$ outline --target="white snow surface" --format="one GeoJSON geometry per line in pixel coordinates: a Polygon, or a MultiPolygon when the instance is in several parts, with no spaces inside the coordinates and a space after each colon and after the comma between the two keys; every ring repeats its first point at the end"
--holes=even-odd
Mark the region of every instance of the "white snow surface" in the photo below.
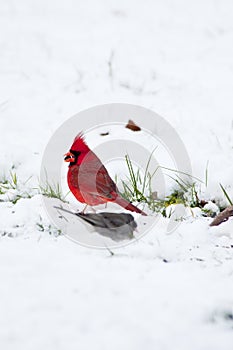
{"type": "Polygon", "coordinates": [[[186,350],[231,350],[233,338],[233,219],[217,227],[208,227],[212,219],[201,217],[198,209],[194,209],[187,220],[182,221],[176,231],[169,235],[165,231],[166,219],[162,217],[155,229],[135,243],[114,251],[114,257],[106,250],[96,250],[82,247],[57,234],[45,212],[39,195],[31,189],[37,186],[42,156],[47,143],[54,132],[65,120],[83,109],[99,104],[114,102],[122,102],[140,105],[151,109],[163,116],[176,129],[188,150],[195,176],[203,179],[208,161],[208,186],[204,195],[207,201],[217,197],[226,203],[219,182],[233,199],[232,175],[233,171],[233,4],[231,0],[220,1],[160,0],[156,1],[106,0],[97,1],[45,0],[0,1],[0,128],[1,132],[0,153],[0,176],[7,174],[13,165],[25,191],[29,191],[33,198],[21,198],[15,205],[10,202],[18,193],[15,189],[0,197],[0,293],[0,349],[83,349],[186,350]]]}

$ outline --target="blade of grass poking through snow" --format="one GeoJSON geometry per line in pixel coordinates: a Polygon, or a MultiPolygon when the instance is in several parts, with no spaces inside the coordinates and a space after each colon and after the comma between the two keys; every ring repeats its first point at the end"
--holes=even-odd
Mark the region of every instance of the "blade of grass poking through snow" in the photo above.
{"type": "Polygon", "coordinates": [[[141,186],[142,182],[140,173],[140,169],[138,169],[137,172],[136,178],[137,182],[141,183],[140,184],[141,186]]]}
{"type": "Polygon", "coordinates": [[[153,173],[149,173],[149,168],[152,156],[157,147],[156,147],[150,155],[146,165],[145,171],[143,177],[141,176],[140,169],[134,170],[131,160],[129,155],[125,156],[127,167],[128,167],[129,175],[128,179],[129,183],[122,181],[123,188],[124,192],[122,194],[124,198],[130,201],[135,201],[147,203],[148,207],[154,211],[160,211],[163,213],[165,209],[169,204],[176,203],[181,203],[190,205],[191,207],[195,206],[199,206],[199,199],[197,193],[196,186],[196,182],[194,182],[194,179],[200,183],[206,184],[205,182],[196,177],[184,172],[178,170],[165,167],[161,166],[157,166],[153,173]],[[174,173],[176,174],[173,176],[166,174],[168,176],[179,186],[179,189],[174,191],[174,192],[164,200],[160,199],[154,197],[154,193],[152,187],[152,178],[160,168],[174,173]],[[185,194],[187,194],[189,193],[191,197],[190,201],[186,199],[185,194]],[[180,175],[184,175],[188,178],[186,182],[180,175]]]}
{"type": "Polygon", "coordinates": [[[11,184],[12,188],[16,189],[17,188],[18,180],[16,173],[14,173],[11,171],[10,170],[11,184]]]}
{"type": "Polygon", "coordinates": [[[158,166],[158,167],[163,169],[166,170],[178,173],[194,179],[195,179],[200,182],[204,184],[204,182],[200,179],[192,175],[185,172],[174,169],[169,168],[162,166],[158,166]]]}
{"type": "Polygon", "coordinates": [[[231,205],[233,205],[233,203],[228,194],[226,190],[221,183],[219,184],[226,198],[230,204],[231,205]]]}
{"type": "Polygon", "coordinates": [[[11,189],[16,190],[18,187],[18,178],[16,174],[17,173],[14,173],[10,171],[10,177],[8,178],[4,176],[4,178],[1,182],[1,187],[6,191],[11,189]]]}
{"type": "Polygon", "coordinates": [[[127,165],[129,172],[130,178],[134,191],[134,192],[136,195],[136,197],[139,193],[140,192],[137,187],[137,183],[133,168],[132,163],[128,155],[125,156],[125,157],[127,165]]]}
{"type": "Polygon", "coordinates": [[[125,199],[130,201],[134,201],[135,197],[134,198],[134,194],[133,192],[127,184],[123,181],[122,182],[124,192],[120,194],[125,198],[125,199]]]}
{"type": "Polygon", "coordinates": [[[67,195],[67,193],[64,197],[59,184],[49,184],[47,181],[46,184],[42,186],[41,184],[39,187],[41,194],[49,198],[56,198],[62,201],[63,202],[67,202],[65,199],[67,195]]]}
{"type": "Polygon", "coordinates": [[[146,165],[145,173],[143,181],[142,192],[144,195],[146,185],[146,181],[149,167],[151,160],[152,156],[154,152],[157,148],[159,146],[156,146],[150,155],[146,165]]]}
{"type": "Polygon", "coordinates": [[[179,187],[185,192],[189,191],[188,190],[188,188],[190,185],[188,186],[183,180],[178,177],[178,176],[177,174],[178,179],[177,179],[174,177],[170,175],[166,174],[169,178],[170,178],[175,182],[176,182],[179,187]],[[181,183],[183,182],[184,184],[181,183]]]}
{"type": "Polygon", "coordinates": [[[67,201],[65,199],[69,193],[69,190],[68,193],[64,196],[63,194],[59,183],[55,184],[56,183],[50,183],[48,180],[47,171],[48,170],[44,169],[45,175],[45,181],[43,185],[41,184],[39,184],[39,192],[43,195],[50,198],[56,198],[62,201],[63,202],[67,203],[67,201]]]}
{"type": "Polygon", "coordinates": [[[191,186],[191,194],[192,200],[190,204],[191,207],[199,207],[200,205],[200,201],[198,195],[197,188],[196,190],[196,185],[194,182],[191,186]]]}
{"type": "Polygon", "coordinates": [[[169,177],[174,180],[181,189],[183,192],[183,194],[190,192],[191,198],[191,202],[188,204],[192,207],[196,207],[195,206],[199,207],[200,203],[200,201],[198,195],[197,185],[196,182],[188,182],[184,181],[181,177],[176,174],[177,179],[167,174],[165,174],[169,177]]]}
{"type": "Polygon", "coordinates": [[[139,170],[138,168],[136,173],[133,168],[132,163],[129,156],[127,154],[125,157],[129,173],[129,177],[128,180],[129,180],[132,187],[132,190],[123,180],[122,183],[124,188],[124,192],[123,196],[125,196],[125,198],[131,201],[139,201],[137,202],[145,201],[146,199],[143,195],[143,193],[139,190],[138,185],[138,183],[142,183],[140,172],[140,168],[139,170]]]}
{"type": "MultiPolygon", "coordinates": [[[[151,176],[152,178],[156,172],[160,169],[168,170],[169,171],[184,175],[190,178],[194,179],[203,184],[205,183],[205,182],[198,178],[190,174],[174,169],[166,167],[159,165],[154,171],[151,176]]],[[[184,181],[183,179],[182,181],[184,181]]],[[[180,179],[181,181],[181,178],[180,179]]]]}

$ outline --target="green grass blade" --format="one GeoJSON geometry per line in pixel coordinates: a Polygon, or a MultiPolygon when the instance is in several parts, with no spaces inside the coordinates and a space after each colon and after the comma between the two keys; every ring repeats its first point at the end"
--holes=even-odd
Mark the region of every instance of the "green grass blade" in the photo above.
{"type": "Polygon", "coordinates": [[[228,194],[226,190],[221,183],[219,184],[225,196],[230,204],[231,205],[233,205],[233,203],[228,194]]]}
{"type": "Polygon", "coordinates": [[[145,173],[143,181],[142,192],[144,195],[146,184],[146,180],[148,171],[152,156],[153,156],[153,154],[158,147],[159,146],[156,146],[151,153],[148,159],[146,166],[145,173]]]}

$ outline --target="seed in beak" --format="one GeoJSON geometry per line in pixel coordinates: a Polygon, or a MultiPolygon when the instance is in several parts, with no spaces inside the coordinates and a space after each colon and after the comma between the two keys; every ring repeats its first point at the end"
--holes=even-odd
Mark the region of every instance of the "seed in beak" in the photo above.
{"type": "Polygon", "coordinates": [[[67,153],[63,156],[65,156],[64,161],[67,162],[75,162],[75,156],[70,152],[67,153]]]}

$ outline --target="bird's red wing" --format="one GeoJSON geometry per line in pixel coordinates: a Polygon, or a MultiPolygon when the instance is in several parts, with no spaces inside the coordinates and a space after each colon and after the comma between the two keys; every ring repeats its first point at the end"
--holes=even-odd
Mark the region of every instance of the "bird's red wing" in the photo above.
{"type": "Polygon", "coordinates": [[[115,199],[117,195],[117,189],[116,185],[109,175],[106,168],[101,164],[101,162],[97,160],[94,162],[83,163],[79,168],[76,177],[80,192],[85,195],[92,196],[96,198],[100,197],[104,202],[110,200],[110,201],[115,199]]]}
{"type": "Polygon", "coordinates": [[[117,189],[116,185],[109,175],[105,167],[103,166],[102,165],[97,174],[96,181],[96,186],[98,194],[102,197],[106,197],[106,198],[111,200],[116,198],[116,195],[117,189]]]}

